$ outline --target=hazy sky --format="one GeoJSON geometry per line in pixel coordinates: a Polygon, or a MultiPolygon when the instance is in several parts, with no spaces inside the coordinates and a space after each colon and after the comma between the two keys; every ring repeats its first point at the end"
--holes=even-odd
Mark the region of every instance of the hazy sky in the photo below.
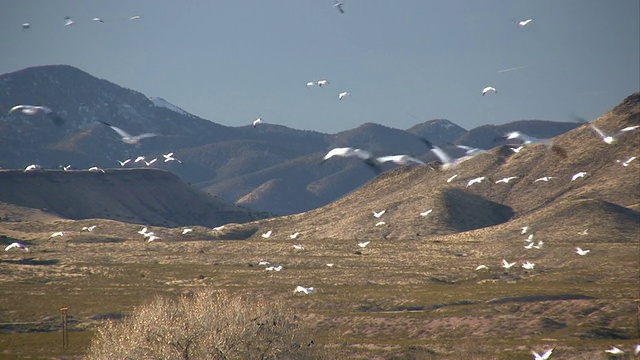
{"type": "Polygon", "coordinates": [[[54,0],[0,0],[0,74],[38,65],[69,64],[98,77],[151,96],[160,96],[196,115],[229,126],[247,125],[260,115],[265,122],[331,133],[353,128],[367,121],[404,129],[429,119],[446,118],[468,129],[484,124],[526,119],[569,121],[572,113],[593,120],[640,88],[640,0],[345,0],[345,15],[333,8],[333,0],[54,0]],[[327,78],[331,85],[306,89],[306,82],[327,78]],[[486,86],[495,86],[499,93],[483,97],[480,91],[486,86]],[[534,17],[532,24],[522,28],[513,21],[534,17]],[[339,102],[336,94],[348,90],[353,96],[339,102]],[[76,21],[75,26],[64,27],[65,15],[76,21]],[[33,25],[27,31],[20,27],[25,21],[33,25]],[[104,23],[92,22],[92,17],[103,17],[104,23]],[[133,15],[141,15],[140,20],[128,20],[133,15]],[[504,73],[498,70],[525,67],[504,73]]]}

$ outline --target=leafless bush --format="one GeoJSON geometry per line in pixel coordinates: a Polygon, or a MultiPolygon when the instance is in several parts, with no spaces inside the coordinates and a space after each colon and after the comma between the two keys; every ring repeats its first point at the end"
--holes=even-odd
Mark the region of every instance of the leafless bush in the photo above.
{"type": "Polygon", "coordinates": [[[201,290],[190,296],[182,296],[177,301],[158,296],[153,302],[139,307],[132,314],[121,321],[109,321],[99,328],[89,351],[88,359],[262,359],[316,359],[324,358],[323,349],[314,343],[310,328],[296,318],[291,312],[279,305],[260,297],[251,299],[213,290],[201,290]]]}

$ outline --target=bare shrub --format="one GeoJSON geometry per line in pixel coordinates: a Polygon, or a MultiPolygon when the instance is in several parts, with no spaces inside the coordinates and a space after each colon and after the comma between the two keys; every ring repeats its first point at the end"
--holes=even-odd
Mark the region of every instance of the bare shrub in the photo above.
{"type": "Polygon", "coordinates": [[[177,300],[159,297],[149,304],[143,305],[133,311],[131,315],[120,321],[109,321],[99,328],[90,348],[88,359],[279,359],[316,359],[324,358],[323,349],[314,343],[309,327],[299,320],[287,309],[278,304],[260,297],[251,299],[222,292],[205,289],[197,292],[190,296],[182,296],[177,300]]]}

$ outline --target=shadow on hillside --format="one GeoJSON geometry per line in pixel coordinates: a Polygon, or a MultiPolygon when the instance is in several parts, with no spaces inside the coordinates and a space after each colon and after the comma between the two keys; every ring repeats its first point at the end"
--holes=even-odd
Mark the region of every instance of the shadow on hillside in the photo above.
{"type": "Polygon", "coordinates": [[[479,195],[473,194],[461,189],[450,189],[443,192],[442,196],[448,213],[447,225],[458,231],[467,231],[497,225],[508,221],[514,216],[514,212],[511,207],[491,201],[479,195]]]}
{"type": "Polygon", "coordinates": [[[20,265],[34,265],[38,266],[49,265],[55,265],[59,263],[59,260],[54,259],[48,260],[42,260],[30,258],[25,258],[21,259],[6,259],[0,260],[0,263],[2,263],[20,265]]]}

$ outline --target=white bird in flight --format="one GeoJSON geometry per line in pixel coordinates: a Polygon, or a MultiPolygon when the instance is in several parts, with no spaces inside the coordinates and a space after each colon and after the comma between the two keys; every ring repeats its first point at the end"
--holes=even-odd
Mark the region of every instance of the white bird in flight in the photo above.
{"type": "Polygon", "coordinates": [[[551,179],[556,178],[554,177],[550,177],[547,176],[539,178],[535,180],[534,179],[534,183],[539,181],[543,181],[547,182],[551,179]]]}
{"type": "Polygon", "coordinates": [[[223,229],[225,226],[226,225],[220,225],[222,226],[214,227],[213,229],[214,231],[218,231],[223,229]]]}
{"type": "Polygon", "coordinates": [[[99,23],[104,23],[104,22],[101,18],[97,17],[95,17],[91,20],[94,21],[95,21],[99,23]]]}
{"type": "Polygon", "coordinates": [[[449,183],[459,175],[457,174],[454,175],[447,179],[447,183],[449,183]]]}
{"type": "Polygon", "coordinates": [[[341,13],[344,14],[345,12],[343,6],[344,8],[344,2],[343,2],[336,0],[333,6],[341,13]]]}
{"type": "Polygon", "coordinates": [[[486,152],[486,150],[478,148],[475,148],[468,146],[463,145],[455,144],[455,146],[466,151],[464,152],[468,155],[475,155],[480,154],[486,152]]]}
{"type": "Polygon", "coordinates": [[[370,242],[371,241],[367,241],[363,242],[359,242],[358,245],[359,247],[364,248],[368,246],[370,242]]]}
{"type": "Polygon", "coordinates": [[[346,147],[342,148],[335,148],[329,151],[324,157],[321,163],[323,163],[332,157],[336,156],[345,157],[349,157],[354,156],[360,159],[377,173],[381,172],[379,165],[373,157],[371,153],[365,150],[350,148],[352,147],[346,147]]]}
{"type": "Polygon", "coordinates": [[[31,25],[30,23],[24,23],[21,25],[23,29],[30,29],[31,25]]]}
{"type": "Polygon", "coordinates": [[[30,250],[23,244],[19,242],[14,242],[7,246],[6,246],[4,250],[7,251],[11,250],[12,248],[16,248],[21,249],[27,252],[30,250]]]}
{"type": "MultiPolygon", "coordinates": [[[[453,159],[445,152],[440,148],[438,146],[434,145],[426,139],[422,138],[421,139],[434,154],[438,157],[442,164],[440,168],[445,169],[453,168],[465,161],[471,159],[474,155],[469,155],[454,159],[453,159]]],[[[456,176],[452,176],[447,182],[449,182],[456,176]]]]}
{"type": "Polygon", "coordinates": [[[424,162],[416,158],[412,157],[408,155],[392,155],[388,156],[385,156],[376,158],[376,161],[380,163],[390,162],[394,162],[395,164],[402,165],[407,165],[412,162],[421,165],[419,164],[424,164],[424,162]]]}
{"type": "Polygon", "coordinates": [[[530,242],[529,244],[524,246],[525,249],[531,249],[535,244],[534,242],[530,242]]]}
{"type": "Polygon", "coordinates": [[[64,119],[57,114],[50,108],[45,106],[37,105],[15,105],[9,110],[8,114],[15,112],[13,111],[18,111],[26,115],[33,116],[38,114],[43,113],[49,117],[53,121],[55,125],[60,125],[64,124],[64,119]]]}
{"type": "Polygon", "coordinates": [[[315,83],[320,87],[321,87],[326,85],[330,83],[328,80],[324,79],[320,80],[319,80],[315,83]]]}
{"type": "Polygon", "coordinates": [[[134,163],[139,163],[137,162],[143,161],[145,160],[145,156],[138,156],[134,161],[134,163]]]}
{"type": "Polygon", "coordinates": [[[529,270],[530,270],[534,269],[535,265],[535,264],[528,261],[526,261],[522,264],[522,268],[529,270]]]}
{"type": "Polygon", "coordinates": [[[625,353],[624,351],[614,346],[613,346],[609,349],[604,351],[607,353],[614,355],[621,355],[625,353]]]}
{"type": "Polygon", "coordinates": [[[578,232],[578,235],[585,236],[583,235],[588,235],[588,228],[580,232],[578,232]]]}
{"type": "Polygon", "coordinates": [[[375,225],[377,228],[377,226],[381,226],[387,224],[383,221],[379,221],[381,222],[377,222],[375,225]]]}
{"type": "Polygon", "coordinates": [[[131,159],[127,159],[123,161],[121,161],[117,160],[121,167],[123,167],[131,161],[131,159]]]}
{"type": "Polygon", "coordinates": [[[386,209],[385,209],[383,210],[382,210],[378,212],[373,211],[373,216],[376,218],[380,218],[386,211],[386,209]]]}
{"type": "Polygon", "coordinates": [[[258,266],[265,266],[271,264],[267,261],[262,260],[264,261],[259,261],[258,266]]]}
{"type": "Polygon", "coordinates": [[[583,256],[589,253],[591,251],[589,250],[584,250],[579,247],[576,247],[576,253],[581,256],[583,256]]]}
{"type": "Polygon", "coordinates": [[[526,234],[526,231],[527,233],[529,227],[527,226],[525,226],[521,228],[521,234],[526,234]]]}
{"type": "Polygon", "coordinates": [[[480,183],[486,178],[484,177],[477,177],[479,178],[475,178],[471,180],[470,180],[466,186],[467,188],[476,183],[480,183]]]}
{"type": "Polygon", "coordinates": [[[74,22],[69,16],[67,16],[64,18],[65,22],[64,26],[71,26],[75,24],[75,20],[74,22]]]}
{"type": "Polygon", "coordinates": [[[432,211],[434,209],[430,209],[428,210],[424,211],[426,212],[422,212],[421,211],[420,216],[424,216],[422,217],[429,215],[432,211]]]}
{"type": "Polygon", "coordinates": [[[530,24],[535,18],[528,18],[524,20],[518,22],[518,24],[520,27],[524,27],[530,24]]]}
{"type": "Polygon", "coordinates": [[[268,232],[262,234],[261,236],[264,238],[269,238],[271,236],[272,232],[270,229],[269,231],[266,231],[268,232]]]}
{"type": "Polygon", "coordinates": [[[253,121],[252,124],[254,128],[261,123],[262,123],[262,119],[259,117],[253,121]]]}
{"type": "Polygon", "coordinates": [[[352,95],[348,92],[345,91],[338,94],[338,99],[341,100],[347,97],[347,96],[351,96],[352,95]]]}
{"type": "Polygon", "coordinates": [[[99,121],[103,124],[109,127],[121,136],[122,141],[127,144],[133,145],[137,144],[141,140],[147,138],[158,136],[158,134],[152,133],[146,133],[134,136],[131,135],[125,131],[121,129],[103,121],[99,121]]]}
{"type": "Polygon", "coordinates": [[[98,167],[93,166],[95,167],[91,167],[87,170],[90,172],[100,172],[105,173],[105,170],[98,167]]]}
{"type": "Polygon", "coordinates": [[[299,232],[295,232],[294,234],[289,235],[290,239],[296,239],[300,234],[299,232]]]}
{"type": "Polygon", "coordinates": [[[171,153],[161,155],[164,157],[164,161],[165,163],[171,161],[178,161],[176,162],[181,163],[183,162],[179,160],[174,157],[174,153],[173,152],[169,152],[171,153]]]}
{"type": "Polygon", "coordinates": [[[306,83],[306,86],[307,88],[312,87],[316,84],[314,83],[316,82],[310,81],[306,83]]]}
{"type": "Polygon", "coordinates": [[[488,86],[484,88],[483,87],[482,94],[484,96],[490,92],[497,93],[496,87],[488,86]]]}
{"type": "Polygon", "coordinates": [[[519,178],[516,176],[512,176],[510,177],[506,177],[495,182],[496,184],[499,183],[507,183],[511,180],[519,178]]]}
{"type": "Polygon", "coordinates": [[[509,149],[516,153],[519,153],[524,147],[525,146],[521,146],[514,148],[510,147],[509,149]]]}
{"type": "Polygon", "coordinates": [[[92,225],[94,226],[88,226],[88,227],[86,226],[82,227],[81,231],[85,231],[92,232],[96,227],[96,225],[92,225]]]}
{"type": "Polygon", "coordinates": [[[315,289],[312,287],[306,288],[302,286],[297,286],[295,290],[294,289],[294,293],[299,293],[310,294],[315,293],[315,289]]]}
{"type": "Polygon", "coordinates": [[[488,270],[488,267],[485,265],[480,265],[476,267],[475,270],[475,271],[484,270],[482,269],[488,270]]]}
{"type": "Polygon", "coordinates": [[[60,232],[55,232],[51,234],[49,238],[60,237],[61,237],[65,235],[65,232],[59,231],[60,232]]]}
{"type": "Polygon", "coordinates": [[[157,158],[155,158],[149,161],[150,162],[144,161],[147,167],[151,166],[153,164],[157,161],[157,158]]]}
{"type": "Polygon", "coordinates": [[[42,170],[42,167],[40,165],[34,164],[30,164],[32,165],[28,165],[24,170],[24,172],[30,172],[42,170]]]}
{"type": "Polygon", "coordinates": [[[587,124],[590,128],[600,136],[605,143],[609,144],[613,144],[617,139],[617,138],[625,133],[638,129],[640,126],[634,126],[626,127],[622,129],[613,135],[609,135],[605,133],[597,127],[592,123],[583,119],[579,118],[577,119],[587,124]]]}
{"type": "Polygon", "coordinates": [[[131,20],[138,20],[142,17],[139,15],[134,15],[136,16],[132,16],[128,19],[131,20]]]}
{"type": "Polygon", "coordinates": [[[629,164],[631,162],[636,159],[636,156],[631,156],[633,157],[630,157],[625,161],[616,160],[616,162],[620,163],[623,167],[627,167],[629,164]]]}
{"type": "Polygon", "coordinates": [[[504,258],[502,261],[502,267],[506,269],[508,269],[515,265],[517,263],[513,262],[511,263],[507,262],[504,258]]]}
{"type": "Polygon", "coordinates": [[[567,157],[566,151],[562,148],[556,145],[552,144],[550,139],[541,139],[533,137],[517,131],[513,131],[501,136],[495,138],[494,141],[519,139],[523,145],[527,145],[536,143],[540,143],[545,145],[553,152],[557,155],[563,158],[567,157]]]}
{"type": "Polygon", "coordinates": [[[152,242],[161,238],[157,236],[152,234],[153,235],[148,236],[147,242],[152,242]]]}
{"type": "Polygon", "coordinates": [[[294,244],[293,247],[296,250],[304,250],[305,248],[303,244],[294,244]]]}
{"type": "Polygon", "coordinates": [[[548,360],[551,355],[554,348],[550,348],[541,354],[536,353],[538,352],[532,351],[533,357],[534,355],[534,360],[548,360]]]}
{"type": "Polygon", "coordinates": [[[193,231],[194,230],[190,228],[186,228],[182,230],[182,235],[184,235],[188,233],[193,231]]]}
{"type": "Polygon", "coordinates": [[[571,179],[571,181],[573,181],[579,178],[582,178],[586,176],[587,174],[587,172],[581,172],[574,174],[571,179]]]}
{"type": "Polygon", "coordinates": [[[148,229],[149,228],[145,227],[139,231],[138,230],[138,234],[144,235],[148,233],[148,229]]]}

